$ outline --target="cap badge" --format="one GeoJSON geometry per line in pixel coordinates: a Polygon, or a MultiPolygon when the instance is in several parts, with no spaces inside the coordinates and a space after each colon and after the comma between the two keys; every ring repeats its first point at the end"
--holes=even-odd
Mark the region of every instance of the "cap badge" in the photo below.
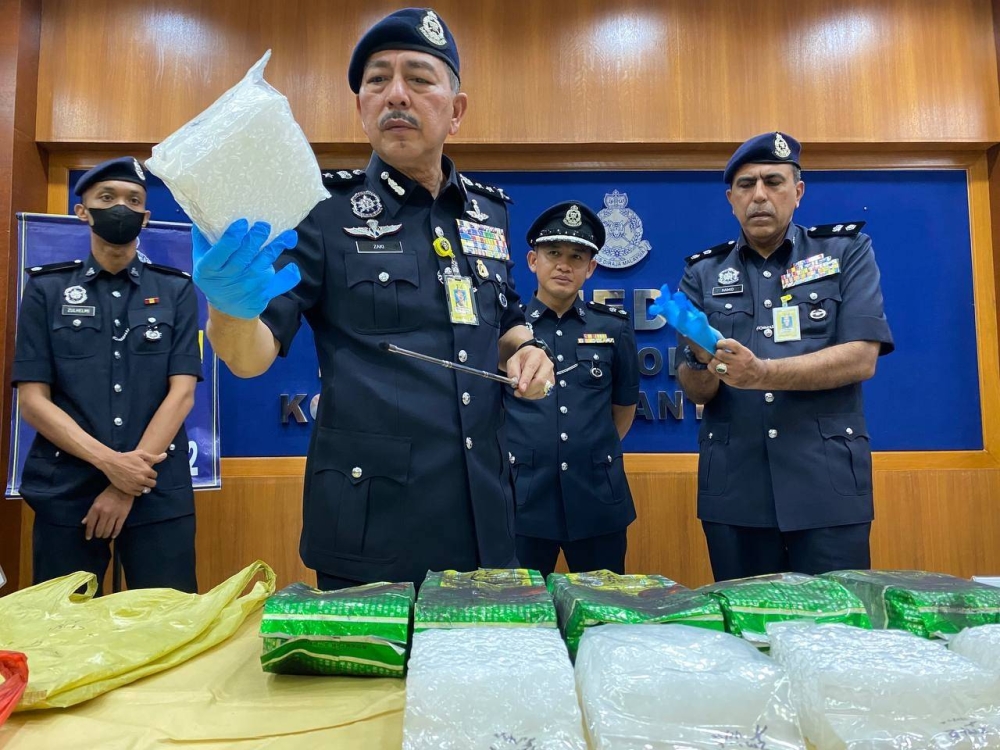
{"type": "Polygon", "coordinates": [[[791,149],[786,141],[780,133],[776,132],[774,140],[773,152],[776,157],[783,159],[790,157],[791,153],[791,149]]]}
{"type": "Polygon", "coordinates": [[[420,24],[417,28],[420,33],[432,44],[439,47],[444,47],[448,44],[445,36],[443,27],[435,12],[429,9],[423,17],[420,24]]]}
{"type": "Polygon", "coordinates": [[[578,206],[573,203],[567,211],[563,221],[566,226],[573,228],[577,228],[581,226],[582,222],[582,216],[578,206]]]}
{"type": "Polygon", "coordinates": [[[145,181],[146,178],[140,164],[137,159],[133,158],[133,166],[135,171],[137,175],[141,180],[145,181]]]}

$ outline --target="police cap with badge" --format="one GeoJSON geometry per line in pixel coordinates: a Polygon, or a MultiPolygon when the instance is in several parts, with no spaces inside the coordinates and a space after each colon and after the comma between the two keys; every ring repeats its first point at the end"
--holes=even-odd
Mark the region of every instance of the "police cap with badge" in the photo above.
{"type": "Polygon", "coordinates": [[[565,201],[546,209],[532,224],[527,233],[527,243],[537,250],[539,244],[554,242],[563,242],[585,246],[591,252],[592,256],[597,254],[604,245],[606,237],[604,224],[596,213],[580,201],[565,201]]]}
{"type": "Polygon", "coordinates": [[[101,182],[112,181],[119,181],[130,182],[141,186],[145,189],[147,185],[146,176],[138,160],[133,157],[120,157],[103,162],[84,173],[77,181],[74,188],[74,193],[82,198],[84,193],[91,187],[101,182]]]}
{"type": "Polygon", "coordinates": [[[348,79],[351,90],[356,94],[360,91],[366,64],[371,55],[386,50],[406,50],[422,52],[435,56],[444,62],[456,76],[460,78],[460,65],[458,49],[454,37],[443,21],[432,9],[420,8],[406,8],[386,16],[364,34],[353,51],[348,68],[348,79]]]}
{"type": "Polygon", "coordinates": [[[725,183],[731,185],[739,169],[746,164],[769,163],[791,164],[800,168],[799,160],[801,145],[796,139],[784,133],[776,131],[759,135],[752,138],[743,143],[734,153],[727,164],[723,177],[725,183]]]}

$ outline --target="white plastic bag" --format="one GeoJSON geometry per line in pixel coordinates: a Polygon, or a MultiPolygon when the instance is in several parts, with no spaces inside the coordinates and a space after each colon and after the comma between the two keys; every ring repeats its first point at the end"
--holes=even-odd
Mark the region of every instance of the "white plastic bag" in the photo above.
{"type": "Polygon", "coordinates": [[[790,700],[788,679],[782,668],[748,642],[729,634],[681,624],[608,625],[585,630],[576,659],[576,681],[593,750],[671,750],[678,748],[705,750],[760,748],[787,750],[805,747],[790,700]]]}
{"type": "Polygon", "coordinates": [[[415,632],[406,683],[403,750],[587,750],[569,655],[557,629],[543,628],[478,627],[415,632]]]}
{"type": "Polygon", "coordinates": [[[792,694],[806,738],[817,747],[832,750],[912,750],[919,748],[938,750],[975,750],[1000,747],[1000,679],[940,644],[899,630],[872,631],[839,624],[776,623],[768,626],[772,657],[786,668],[792,683],[792,694]]]}
{"type": "Polygon", "coordinates": [[[966,629],[954,636],[949,643],[949,649],[989,671],[1000,674],[1000,624],[991,624],[966,629]]]}
{"type": "Polygon", "coordinates": [[[250,222],[265,221],[272,225],[270,239],[298,224],[318,202],[331,196],[323,186],[320,170],[306,136],[294,119],[287,99],[263,79],[263,72],[271,54],[269,49],[239,83],[224,94],[207,109],[152,149],[152,157],[145,163],[148,169],[163,180],[178,203],[212,243],[216,242],[230,224],[238,218],[247,218],[250,222]]]}

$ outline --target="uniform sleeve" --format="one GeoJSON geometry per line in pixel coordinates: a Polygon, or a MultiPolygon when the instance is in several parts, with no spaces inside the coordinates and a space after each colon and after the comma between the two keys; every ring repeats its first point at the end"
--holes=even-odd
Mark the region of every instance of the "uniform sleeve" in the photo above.
{"type": "Polygon", "coordinates": [[[185,281],[177,299],[175,317],[175,329],[167,375],[195,375],[199,381],[203,380],[201,353],[199,337],[198,305],[193,283],[185,281]]]}
{"type": "Polygon", "coordinates": [[[298,266],[302,279],[292,290],[271,300],[260,318],[271,331],[280,346],[279,356],[286,356],[301,324],[301,316],[318,302],[324,281],[325,267],[325,243],[320,212],[326,209],[324,200],[297,226],[298,242],[296,246],[282,253],[275,263],[276,271],[293,262],[298,266]]]}
{"type": "Polygon", "coordinates": [[[508,284],[506,295],[508,303],[501,320],[500,335],[502,336],[512,328],[526,323],[524,313],[519,304],[521,298],[515,287],[513,272],[514,263],[512,259],[513,255],[509,250],[511,241],[506,204],[501,204],[504,215],[505,234],[508,241],[508,251],[512,257],[506,261],[508,284]]]}
{"type": "Polygon", "coordinates": [[[621,406],[631,406],[638,402],[639,386],[638,354],[633,325],[630,318],[624,321],[616,343],[612,377],[612,403],[621,406]]]}
{"type": "Polygon", "coordinates": [[[703,291],[700,277],[696,272],[694,264],[687,264],[679,286],[679,290],[685,293],[695,307],[700,310],[703,310],[703,291]]]}
{"type": "Polygon", "coordinates": [[[880,273],[875,261],[871,240],[867,235],[859,235],[858,240],[844,255],[841,271],[841,299],[837,321],[837,342],[844,343],[855,341],[874,341],[880,343],[880,356],[894,351],[894,343],[883,308],[883,299],[880,286],[880,273]]]}
{"type": "Polygon", "coordinates": [[[21,382],[38,382],[51,384],[55,383],[55,371],[49,330],[48,311],[43,290],[34,279],[29,279],[22,299],[18,318],[14,361],[12,369],[12,385],[16,386],[21,382]]]}

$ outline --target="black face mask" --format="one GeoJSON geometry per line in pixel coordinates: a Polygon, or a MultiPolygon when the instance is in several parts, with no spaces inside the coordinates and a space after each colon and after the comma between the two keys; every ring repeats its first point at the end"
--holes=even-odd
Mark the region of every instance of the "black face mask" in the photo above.
{"type": "Polygon", "coordinates": [[[127,245],[137,238],[141,230],[145,216],[145,212],[137,212],[124,205],[119,204],[107,209],[90,208],[89,211],[93,219],[92,231],[107,242],[113,245],[127,245]]]}

